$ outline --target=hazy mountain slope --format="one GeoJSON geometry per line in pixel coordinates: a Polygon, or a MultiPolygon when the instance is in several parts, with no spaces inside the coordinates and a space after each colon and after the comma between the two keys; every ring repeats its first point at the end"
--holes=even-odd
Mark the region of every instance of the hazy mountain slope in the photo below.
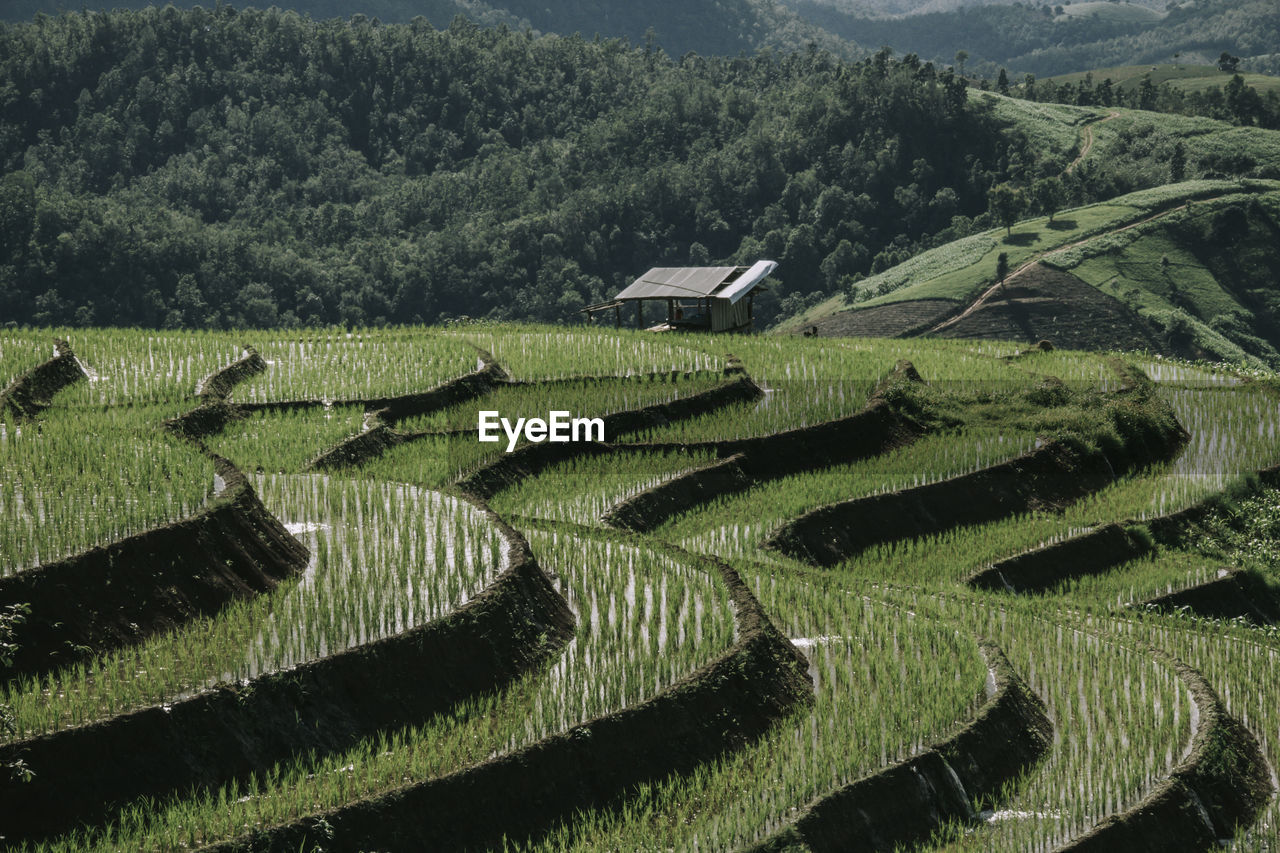
{"type": "Polygon", "coordinates": [[[1047,76],[1106,66],[1167,63],[1180,53],[1182,62],[1214,62],[1223,50],[1243,58],[1245,67],[1258,62],[1257,70],[1266,70],[1280,47],[1280,19],[1273,0],[1205,0],[1176,8],[1157,21],[1146,15],[1104,15],[1079,17],[1054,14],[1053,5],[990,5],[888,19],[871,17],[815,0],[790,0],[794,8],[804,17],[838,35],[866,45],[889,45],[901,53],[913,52],[928,60],[951,65],[960,50],[968,52],[967,69],[992,77],[1000,66],[1019,77],[1025,73],[1047,76]]]}
{"type": "MultiPolygon", "coordinates": [[[[318,20],[361,14],[385,23],[406,23],[421,15],[438,28],[446,27],[458,14],[485,26],[505,24],[513,28],[568,35],[578,33],[585,37],[624,38],[636,45],[644,44],[651,33],[655,45],[677,58],[690,51],[705,55],[734,55],[766,48],[795,51],[812,43],[845,56],[862,54],[857,45],[822,30],[775,0],[573,0],[551,3],[538,0],[321,0],[293,0],[283,6],[318,20]]],[[[12,0],[0,6],[0,20],[25,21],[39,12],[48,14],[85,9],[146,8],[155,0],[93,0],[81,4],[64,0],[12,0]]],[[[198,5],[187,0],[177,7],[198,5]]]]}

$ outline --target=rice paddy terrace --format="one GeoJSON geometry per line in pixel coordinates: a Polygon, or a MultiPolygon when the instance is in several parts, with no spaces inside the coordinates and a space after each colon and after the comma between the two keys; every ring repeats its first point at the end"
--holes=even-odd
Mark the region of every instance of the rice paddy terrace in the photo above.
{"type": "Polygon", "coordinates": [[[0,845],[12,850],[1010,850],[1276,850],[1280,844],[1278,659],[1280,655],[1280,387],[1274,375],[1132,354],[1082,353],[976,341],[675,336],[578,329],[475,325],[444,329],[203,334],[108,330],[0,331],[0,845]],[[541,418],[554,409],[604,420],[605,442],[477,442],[478,412],[541,418]]]}

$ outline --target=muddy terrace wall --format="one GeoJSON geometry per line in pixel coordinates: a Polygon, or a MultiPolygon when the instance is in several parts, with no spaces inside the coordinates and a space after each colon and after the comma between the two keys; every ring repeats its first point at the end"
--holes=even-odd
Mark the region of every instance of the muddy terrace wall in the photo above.
{"type": "Polygon", "coordinates": [[[231,600],[267,592],[305,568],[309,554],[263,506],[252,486],[228,460],[217,458],[217,471],[227,484],[220,496],[191,518],[139,533],[78,555],[0,578],[0,607],[18,603],[30,604],[29,617],[15,628],[13,642],[18,644],[11,667],[0,668],[0,679],[46,671],[145,639],[196,617],[215,612],[231,600]]]}
{"type": "MultiPolygon", "coordinates": [[[[388,416],[388,409],[376,411],[377,422],[369,429],[346,438],[317,455],[307,466],[312,469],[325,470],[361,464],[375,458],[396,445],[424,438],[449,434],[470,434],[470,430],[448,433],[439,431],[403,432],[391,428],[389,424],[406,414],[388,416]]],[[[747,398],[737,386],[740,381],[661,404],[609,414],[603,417],[606,436],[662,425],[676,419],[691,417],[747,398]]],[[[463,483],[467,490],[485,499],[492,497],[502,487],[525,475],[522,463],[513,463],[510,457],[518,457],[535,466],[532,470],[539,470],[547,465],[586,451],[587,444],[529,445],[499,459],[463,483]],[[489,467],[501,485],[492,491],[486,488],[489,467]]],[[[583,377],[543,382],[501,382],[489,386],[537,386],[627,381],[665,381],[680,374],[663,374],[635,377],[583,377]]],[[[443,404],[449,405],[483,395],[478,393],[443,404]]],[[[421,414],[436,409],[422,408],[413,414],[421,414]]]]}
{"type": "MultiPolygon", "coordinates": [[[[1231,512],[1223,503],[1225,495],[1217,494],[1178,511],[1141,522],[1111,523],[1075,537],[1009,557],[971,575],[965,582],[973,588],[1018,593],[1047,591],[1070,579],[1101,573],[1152,551],[1157,543],[1176,547],[1190,532],[1218,512],[1231,512]]],[[[1280,465],[1256,471],[1250,481],[1258,486],[1280,487],[1280,465]]],[[[1247,593],[1266,602],[1275,601],[1268,591],[1265,596],[1256,596],[1262,591],[1252,585],[1247,593]]],[[[1246,482],[1246,489],[1251,492],[1257,490],[1246,482]]]]}
{"type": "Polygon", "coordinates": [[[1133,606],[1172,613],[1187,611],[1201,617],[1228,620],[1241,619],[1255,625],[1269,625],[1280,621],[1280,608],[1274,595],[1264,581],[1247,571],[1223,569],[1219,578],[1208,582],[1148,599],[1133,606]]]}
{"type": "MultiPolygon", "coordinates": [[[[719,460],[659,484],[621,502],[607,512],[602,520],[612,526],[642,532],[649,532],[675,516],[725,495],[742,492],[760,483],[798,473],[843,464],[885,452],[910,443],[924,433],[924,428],[882,399],[873,397],[867,408],[855,415],[767,436],[736,440],[685,445],[686,450],[712,450],[719,460]]],[[[918,382],[913,366],[906,365],[918,382]]]]}
{"type": "MultiPolygon", "coordinates": [[[[692,418],[735,404],[759,399],[763,393],[755,383],[743,376],[719,387],[678,399],[637,409],[617,412],[604,416],[606,438],[647,429],[661,427],[677,421],[692,418]]],[[[576,456],[614,452],[615,445],[584,442],[559,444],[528,444],[499,458],[460,481],[459,486],[486,500],[523,479],[537,474],[549,466],[576,456]]]]}
{"type": "Polygon", "coordinates": [[[55,357],[36,366],[13,380],[0,395],[0,413],[7,409],[17,418],[31,418],[50,406],[53,396],[60,390],[86,378],[68,343],[63,340],[55,340],[55,357]]]}
{"type": "Polygon", "coordinates": [[[506,381],[506,373],[484,353],[482,357],[483,365],[480,369],[444,383],[432,390],[403,395],[347,401],[303,400],[274,401],[261,403],[232,403],[228,399],[236,384],[267,369],[267,364],[253,347],[246,346],[246,356],[216,372],[201,382],[200,398],[204,401],[200,407],[165,422],[174,432],[197,441],[221,432],[231,421],[241,419],[256,411],[266,411],[323,408],[330,406],[359,405],[376,414],[386,423],[439,409],[483,395],[497,385],[506,381]]]}
{"type": "Polygon", "coordinates": [[[1170,661],[1194,696],[1201,715],[1190,752],[1168,778],[1157,784],[1139,803],[1123,813],[1109,817],[1082,836],[1059,848],[1057,853],[1195,853],[1220,848],[1218,839],[1233,837],[1237,825],[1251,825],[1272,794],[1271,772],[1253,734],[1228,714],[1223,703],[1198,671],[1151,649],[1153,655],[1170,661]]]}
{"type": "Polygon", "coordinates": [[[593,720],[524,748],[452,774],[406,787],[383,796],[353,803],[291,825],[278,827],[208,849],[218,851],[292,851],[318,844],[331,853],[376,849],[403,850],[479,850],[502,845],[503,840],[536,836],[580,810],[604,806],[643,783],[687,770],[763,735],[773,723],[813,698],[805,659],[773,625],[735,571],[725,563],[680,552],[684,557],[704,564],[723,577],[736,608],[738,639],[724,655],[641,704],[593,720]]]}
{"type": "Polygon", "coordinates": [[[873,545],[932,534],[958,526],[986,523],[1032,511],[1059,509],[1115,481],[1119,475],[1142,465],[1171,457],[1184,445],[1187,433],[1173,420],[1156,435],[1144,435],[1130,445],[1094,452],[1056,441],[1001,464],[924,486],[851,500],[815,509],[784,525],[767,540],[764,547],[819,566],[831,566],[873,545]]]}
{"type": "Polygon", "coordinates": [[[821,566],[831,566],[873,545],[903,539],[925,536],[957,526],[986,523],[1037,509],[1057,508],[1101,488],[1114,480],[1112,468],[1100,454],[1085,454],[1063,444],[1051,444],[1002,464],[924,486],[866,497],[815,509],[784,525],[763,544],[765,548],[821,566]]]}
{"type": "Polygon", "coordinates": [[[973,721],[952,737],[907,760],[849,784],[811,803],[791,825],[749,849],[747,853],[843,853],[850,850],[891,852],[899,847],[927,842],[933,833],[949,824],[974,822],[973,802],[991,806],[1004,785],[1012,781],[1046,755],[1054,736],[1043,702],[1025,685],[998,647],[983,642],[981,649],[993,676],[988,699],[973,721]]]}
{"type": "Polygon", "coordinates": [[[241,358],[214,372],[199,383],[196,395],[205,400],[225,400],[237,384],[267,369],[267,363],[252,345],[244,345],[245,354],[241,358]]]}
{"type": "Polygon", "coordinates": [[[36,775],[26,784],[0,776],[0,834],[12,839],[42,838],[103,816],[130,799],[218,786],[305,751],[333,752],[377,731],[418,723],[469,696],[500,687],[553,655],[574,632],[574,616],[538,565],[523,537],[486,510],[507,541],[507,567],[495,582],[457,611],[418,628],[238,685],[217,687],[183,700],[0,747],[0,766],[20,757],[36,775]]]}
{"type": "Polygon", "coordinates": [[[1049,591],[1067,579],[1102,573],[1150,552],[1153,546],[1149,539],[1119,523],[1109,523],[1087,533],[1010,557],[972,575],[965,581],[969,586],[977,589],[1023,593],[1049,591]]]}
{"type": "Polygon", "coordinates": [[[243,412],[226,401],[237,383],[266,370],[267,364],[253,346],[244,345],[245,355],[201,380],[198,384],[196,393],[201,402],[196,408],[165,421],[164,426],[175,434],[198,443],[202,439],[220,432],[231,421],[243,417],[243,412]]]}

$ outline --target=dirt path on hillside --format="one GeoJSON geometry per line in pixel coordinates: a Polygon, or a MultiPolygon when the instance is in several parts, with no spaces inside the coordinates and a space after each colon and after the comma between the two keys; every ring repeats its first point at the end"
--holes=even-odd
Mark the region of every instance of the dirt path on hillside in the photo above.
{"type": "Polygon", "coordinates": [[[1090,152],[1094,142],[1093,125],[1101,124],[1119,117],[1120,113],[1112,110],[1107,116],[1099,120],[1090,122],[1082,127],[1080,152],[1072,162],[1064,170],[1063,174],[1070,174],[1090,152]]]}
{"type": "MultiPolygon", "coordinates": [[[[1074,242],[1060,246],[1039,254],[1030,259],[1008,274],[1003,282],[997,282],[984,291],[961,312],[942,321],[922,333],[924,335],[936,334],[954,325],[979,310],[997,294],[1007,284],[1047,257],[1078,247],[1093,240],[1123,232],[1165,217],[1187,208],[1191,203],[1190,201],[1112,230],[1080,239],[1074,242]]],[[[1224,197],[1221,195],[1199,200],[1203,203],[1211,202],[1224,197]]]]}

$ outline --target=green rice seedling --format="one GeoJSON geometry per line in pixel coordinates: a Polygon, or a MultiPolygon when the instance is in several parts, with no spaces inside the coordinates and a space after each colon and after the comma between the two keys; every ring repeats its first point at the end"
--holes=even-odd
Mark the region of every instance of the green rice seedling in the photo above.
{"type": "Polygon", "coordinates": [[[267,370],[238,385],[231,398],[245,403],[305,399],[333,401],[355,401],[424,391],[480,367],[477,352],[465,342],[431,329],[363,329],[350,332],[335,330],[294,335],[263,333],[257,336],[257,347],[267,364],[267,370]]]}
{"type": "MultiPolygon", "coordinates": [[[[476,430],[479,411],[495,411],[513,423],[518,418],[546,418],[551,410],[568,411],[574,417],[599,416],[651,406],[710,390],[722,384],[724,380],[720,373],[710,372],[672,379],[669,375],[662,380],[614,378],[501,386],[477,399],[466,401],[437,412],[405,419],[397,423],[397,429],[406,431],[425,430],[476,430]]],[[[505,438],[500,443],[505,450],[507,442],[505,438]]]]}
{"type": "Polygon", "coordinates": [[[70,406],[99,406],[129,404],[182,404],[188,409],[202,379],[242,356],[244,340],[239,334],[224,332],[154,332],[131,329],[94,329],[90,330],[68,330],[64,334],[89,377],[88,383],[78,383],[59,396],[59,403],[70,406]]]}
{"type": "Polygon", "coordinates": [[[1280,412],[1271,393],[1261,386],[1223,387],[1160,387],[1191,436],[1191,441],[1176,460],[1136,472],[1056,513],[1033,513],[973,528],[870,548],[844,564],[845,569],[862,577],[894,577],[903,582],[931,584],[941,574],[956,581],[996,560],[1062,540],[1108,522],[1146,519],[1178,510],[1219,491],[1238,478],[1280,460],[1280,412]]]}
{"type": "MultiPolygon", "coordinates": [[[[599,383],[567,383],[563,386],[528,385],[501,389],[478,400],[452,407],[439,415],[407,420],[404,425],[435,425],[434,429],[453,427],[467,431],[449,435],[418,434],[410,441],[392,448],[360,467],[360,476],[375,479],[383,478],[439,487],[506,455],[509,443],[501,428],[494,431],[499,441],[482,443],[478,440],[477,423],[479,410],[493,411],[513,422],[519,417],[534,416],[546,419],[550,410],[570,411],[573,418],[603,417],[613,413],[667,402],[714,388],[720,381],[704,376],[665,382],[610,380],[599,383]]],[[[625,439],[626,435],[610,435],[606,429],[605,440],[611,442],[625,439]]],[[[522,436],[516,444],[517,449],[527,443],[522,436]]]]}
{"type": "Polygon", "coordinates": [[[654,535],[672,539],[693,550],[715,553],[725,558],[758,556],[760,544],[785,522],[819,506],[899,489],[916,487],[997,464],[1031,449],[1035,443],[1035,433],[1007,433],[997,428],[978,428],[930,436],[884,455],[819,471],[806,472],[762,484],[748,491],[716,500],[659,528],[654,535]]]}
{"type": "Polygon", "coordinates": [[[1044,700],[1054,724],[1054,741],[1048,757],[1009,792],[1001,809],[988,815],[985,826],[954,841],[946,850],[1002,850],[1051,849],[1091,828],[1096,823],[1137,803],[1155,782],[1167,776],[1186,753],[1198,713],[1188,689],[1169,665],[1104,633],[1098,623],[1048,611],[1039,602],[1018,600],[992,607],[968,598],[938,599],[944,613],[997,643],[1036,694],[1044,700]]]}
{"type": "Polygon", "coordinates": [[[34,331],[2,331],[0,335],[0,391],[4,391],[15,378],[55,355],[52,335],[34,331]]]}
{"type": "MultiPolygon", "coordinates": [[[[1139,610],[1126,610],[1122,617],[1114,618],[1111,630],[1164,649],[1199,670],[1207,678],[1231,714],[1252,732],[1272,768],[1280,761],[1280,714],[1272,687],[1275,669],[1280,663],[1280,634],[1274,625],[1256,626],[1235,620],[1202,619],[1188,613],[1172,617],[1139,610]]],[[[1254,571],[1274,585],[1277,579],[1275,568],[1280,548],[1280,490],[1268,488],[1239,500],[1227,516],[1220,513],[1205,523],[1202,534],[1186,542],[1180,551],[1168,552],[1169,557],[1194,566],[1197,559],[1211,566],[1227,565],[1254,571]]],[[[1273,851],[1280,840],[1280,805],[1272,796],[1254,825],[1242,828],[1230,845],[1232,850],[1273,851]]]]}
{"type": "Polygon", "coordinates": [[[473,698],[419,726],[382,733],[339,755],[318,759],[307,757],[271,769],[247,783],[194,795],[168,805],[144,804],[124,810],[113,826],[69,836],[38,850],[170,850],[240,835],[253,827],[280,823],[411,782],[438,776],[531,743],[574,724],[641,702],[721,655],[734,640],[733,610],[719,579],[646,548],[555,533],[529,533],[538,562],[555,575],[580,620],[577,634],[557,661],[500,692],[473,698]]]}
{"type": "MultiPolygon", "coordinates": [[[[823,346],[804,340],[745,337],[731,341],[731,345],[751,377],[766,393],[760,401],[738,404],[723,412],[715,412],[677,424],[628,437],[628,441],[690,442],[748,437],[821,422],[851,414],[863,408],[874,385],[892,366],[893,361],[872,348],[863,349],[823,346]]],[[[689,339],[707,347],[726,344],[709,336],[689,335],[689,339]]]]}
{"type": "MultiPolygon", "coordinates": [[[[761,434],[854,413],[899,358],[911,359],[930,386],[916,393],[951,418],[914,445],[853,465],[778,480],[676,519],[652,535],[732,559],[776,623],[806,650],[816,682],[815,707],[788,718],[746,749],[631,794],[616,809],[579,814],[535,849],[735,849],[782,826],[813,797],[917,751],[973,716],[984,674],[972,638],[994,639],[1049,707],[1056,728],[1053,749],[973,832],[938,838],[944,850],[1048,850],[1140,800],[1184,756],[1198,712],[1172,667],[1145,650],[1149,643],[1200,668],[1278,767],[1280,717],[1271,687],[1280,646],[1275,630],[1140,611],[1128,603],[1209,577],[1221,566],[1246,567],[1274,579],[1280,534],[1262,521],[1280,514],[1276,492],[1243,498],[1233,529],[1209,527],[1189,543],[1034,599],[967,591],[961,579],[992,561],[1105,524],[1170,512],[1219,491],[1280,456],[1274,376],[1213,365],[1190,365],[1144,354],[1123,357],[1149,374],[1192,436],[1180,459],[1138,471],[1066,508],[869,548],[844,564],[820,572],[759,551],[759,542],[783,519],[822,503],[931,481],[1001,461],[1048,435],[1101,433],[1096,401],[1123,381],[1107,355],[1035,351],[1010,343],[724,337],[485,325],[427,332],[330,333],[334,358],[294,370],[290,390],[395,388],[399,378],[366,373],[354,354],[455,351],[458,359],[400,385],[411,391],[476,367],[472,339],[524,378],[719,369],[731,352],[769,393],[764,401],[651,432],[645,439],[687,441],[761,434]],[[1071,401],[1061,406],[1041,387],[1048,375],[1064,380],[1071,401]]],[[[0,702],[13,707],[19,738],[168,700],[221,680],[242,680],[422,624],[470,599],[498,571],[505,549],[482,514],[426,487],[447,483],[493,454],[467,434],[411,440],[353,472],[357,478],[264,475],[254,481],[266,504],[311,547],[314,562],[298,581],[135,649],[6,688],[0,702]]],[[[54,840],[40,849],[168,850],[193,848],[473,765],[593,717],[641,702],[723,653],[734,639],[733,610],[719,580],[678,558],[612,534],[550,533],[530,532],[533,550],[580,616],[577,635],[559,658],[494,694],[473,698],[422,724],[380,732],[338,756],[301,755],[223,789],[128,805],[107,824],[54,840]]],[[[207,502],[213,475],[198,452],[161,432],[159,419],[190,408],[197,379],[237,357],[242,342],[284,354],[302,352],[298,333],[211,336],[123,331],[100,333],[99,355],[157,353],[108,399],[161,401],[149,406],[56,405],[33,424],[5,424],[0,432],[0,510],[53,522],[54,504],[35,510],[30,482],[51,496],[86,483],[110,492],[106,470],[159,471],[147,487],[121,491],[123,511],[166,517],[189,476],[197,508],[207,502]],[[172,442],[179,461],[156,464],[158,442],[172,442]],[[8,488],[20,458],[22,495],[8,488]]],[[[591,523],[606,505],[711,457],[640,449],[557,464],[494,498],[499,512],[591,523]]],[[[296,470],[311,450],[359,429],[363,407],[256,415],[233,425],[210,443],[249,469],[296,470]]],[[[718,380],[704,374],[672,383],[637,379],[499,391],[489,399],[506,416],[541,415],[550,407],[603,412],[682,394],[718,380]]],[[[26,331],[0,333],[0,365],[43,361],[52,345],[26,331]]],[[[1135,216],[1224,189],[1216,184],[1125,199],[1135,216]]],[[[1280,806],[1273,801],[1235,849],[1276,850],[1280,806]]],[[[411,423],[413,429],[471,429],[483,399],[411,423]]],[[[1076,216],[1077,229],[1121,212],[1115,207],[1076,216]]],[[[97,332],[72,341],[81,357],[97,332]]]]}
{"type": "Polygon", "coordinates": [[[218,434],[204,441],[209,449],[234,461],[242,470],[253,471],[299,473],[311,459],[347,436],[360,431],[365,423],[365,410],[363,406],[331,406],[297,409],[265,409],[252,412],[245,419],[232,421],[218,434]]]}
{"type": "Polygon", "coordinates": [[[477,325],[461,327],[447,335],[470,342],[488,351],[513,378],[523,380],[555,379],[577,376],[623,376],[658,372],[719,370],[723,366],[720,359],[688,341],[685,335],[661,335],[625,329],[619,330],[595,327],[554,328],[511,325],[496,326],[477,325]]]}
{"type": "Polygon", "coordinates": [[[565,521],[586,525],[598,524],[605,511],[634,494],[687,471],[714,461],[714,457],[708,452],[664,452],[637,450],[633,452],[620,451],[614,454],[574,458],[559,464],[502,492],[491,501],[493,508],[505,517],[520,516],[565,521]]]}
{"type": "Polygon", "coordinates": [[[160,422],[170,410],[153,408],[67,409],[62,404],[45,411],[35,423],[0,422],[0,556],[0,573],[7,574],[62,558],[192,514],[201,508],[218,488],[212,461],[162,428],[160,422]]]}
{"type": "Polygon", "coordinates": [[[424,435],[406,443],[391,448],[375,458],[362,464],[357,471],[360,477],[375,481],[389,481],[409,483],[430,488],[441,488],[453,482],[466,471],[475,468],[484,460],[492,445],[480,444],[474,436],[424,435]]]}
{"type": "Polygon", "coordinates": [[[256,485],[265,505],[311,548],[312,562],[297,583],[283,584],[272,593],[230,605],[217,615],[140,645],[113,653],[96,662],[7,686],[0,702],[11,706],[19,735],[29,736],[166,701],[215,683],[244,681],[265,672],[285,669],[424,624],[461,606],[491,582],[503,568],[506,546],[484,514],[458,499],[410,486],[335,479],[318,475],[257,477],[256,485]]]}
{"type": "Polygon", "coordinates": [[[1053,373],[1051,368],[1069,368],[1068,381],[1110,387],[1105,362],[1097,357],[1063,354],[1040,369],[1034,364],[1009,363],[1004,357],[1017,353],[1018,347],[963,341],[912,341],[909,349],[896,340],[820,339],[764,337],[738,339],[733,346],[752,379],[766,391],[763,399],[673,425],[636,434],[629,442],[688,442],[728,440],[765,435],[852,415],[864,408],[872,391],[899,359],[909,359],[932,388],[965,395],[1000,394],[1033,388],[1053,373]]]}
{"type": "MultiPolygon", "coordinates": [[[[1263,630],[1229,622],[1171,618],[1146,613],[1117,628],[1156,645],[1195,667],[1208,679],[1232,716],[1244,724],[1256,738],[1270,766],[1275,768],[1280,757],[1280,716],[1272,687],[1275,672],[1280,665],[1280,640],[1274,628],[1263,630]]],[[[1250,826],[1240,827],[1228,849],[1239,851],[1275,851],[1280,843],[1280,804],[1274,795],[1269,797],[1259,818],[1250,826]]]]}
{"type": "Polygon", "coordinates": [[[1135,356],[1129,357],[1128,361],[1142,371],[1149,378],[1156,383],[1190,385],[1195,387],[1212,386],[1238,386],[1242,380],[1238,368],[1231,368],[1221,365],[1213,365],[1193,364],[1176,359],[1164,358],[1157,355],[1149,358],[1135,356]]]}
{"type": "Polygon", "coordinates": [[[583,814],[528,850],[737,850],[794,820],[795,810],[841,786],[915,754],[963,726],[981,700],[986,670],[972,637],[935,618],[926,604],[909,608],[886,605],[873,591],[808,583],[775,576],[756,576],[752,583],[759,600],[808,657],[815,686],[815,704],[780,722],[756,744],[681,776],[644,787],[622,810],[601,810],[583,814]]]}
{"type": "Polygon", "coordinates": [[[1108,602],[1118,609],[1139,604],[1149,599],[1213,581],[1221,578],[1222,566],[1198,554],[1175,551],[1164,550],[1122,564],[1106,574],[1075,579],[1059,588],[1055,593],[1089,606],[1108,602]]]}

